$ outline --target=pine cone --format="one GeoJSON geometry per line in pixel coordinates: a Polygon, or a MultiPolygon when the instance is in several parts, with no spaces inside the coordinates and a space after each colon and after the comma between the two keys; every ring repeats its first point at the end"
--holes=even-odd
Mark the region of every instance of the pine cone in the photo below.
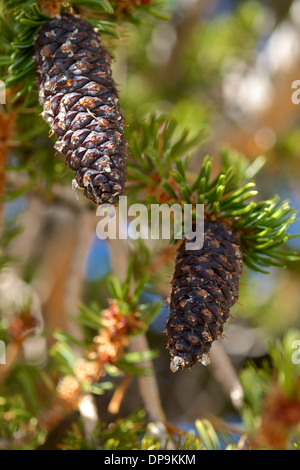
{"type": "Polygon", "coordinates": [[[115,84],[111,76],[110,57],[103,45],[99,35],[88,22],[68,14],[56,17],[44,25],[36,41],[36,50],[35,55],[37,78],[39,85],[40,99],[44,106],[43,118],[50,124],[51,130],[58,138],[55,148],[64,154],[66,163],[74,171],[77,184],[84,189],[84,194],[97,204],[108,203],[117,204],[120,195],[124,194],[127,145],[124,138],[122,117],[118,101],[118,95],[115,84]]]}
{"type": "Polygon", "coordinates": [[[186,250],[184,239],[177,254],[175,271],[172,282],[172,291],[170,301],[170,315],[166,327],[166,332],[168,336],[168,342],[167,346],[171,355],[171,369],[174,373],[177,369],[191,368],[198,360],[205,365],[209,363],[209,353],[212,342],[222,336],[224,323],[230,318],[230,309],[238,299],[239,291],[239,280],[242,270],[242,254],[240,246],[239,236],[231,231],[229,227],[218,221],[205,221],[205,235],[203,248],[199,250],[186,250]]]}

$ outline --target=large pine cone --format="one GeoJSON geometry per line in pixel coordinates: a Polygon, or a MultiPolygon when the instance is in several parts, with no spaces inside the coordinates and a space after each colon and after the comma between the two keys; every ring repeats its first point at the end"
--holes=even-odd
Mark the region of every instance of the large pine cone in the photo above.
{"type": "Polygon", "coordinates": [[[35,49],[36,70],[40,93],[40,99],[44,106],[43,118],[50,124],[51,130],[58,138],[55,148],[64,154],[66,162],[71,169],[75,171],[75,177],[78,184],[83,189],[86,196],[97,204],[108,203],[117,204],[120,195],[124,193],[127,145],[124,138],[122,117],[118,101],[118,95],[115,84],[111,76],[111,59],[103,45],[99,35],[88,22],[71,15],[66,14],[56,17],[44,25],[36,40],[35,49]]]}
{"type": "Polygon", "coordinates": [[[224,323],[230,318],[230,309],[237,301],[239,294],[239,284],[242,271],[242,254],[240,246],[239,236],[231,231],[229,227],[218,221],[205,221],[205,235],[203,247],[199,250],[186,250],[184,239],[181,245],[176,260],[176,267],[172,282],[172,291],[170,299],[170,315],[166,327],[166,332],[168,336],[168,346],[171,356],[171,369],[174,373],[177,369],[191,368],[198,360],[205,365],[209,362],[209,352],[213,341],[222,336],[224,323]]]}

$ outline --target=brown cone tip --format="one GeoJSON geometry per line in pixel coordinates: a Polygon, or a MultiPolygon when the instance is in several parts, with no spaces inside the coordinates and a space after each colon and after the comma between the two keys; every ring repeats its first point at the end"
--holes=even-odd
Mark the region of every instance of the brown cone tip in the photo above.
{"type": "Polygon", "coordinates": [[[103,45],[99,35],[89,23],[72,15],[64,14],[56,17],[44,25],[36,40],[35,47],[35,59],[40,98],[44,108],[43,117],[51,126],[51,130],[58,138],[55,148],[65,155],[66,164],[74,171],[77,184],[84,189],[84,194],[91,200],[98,204],[107,203],[117,204],[120,195],[124,194],[127,146],[123,131],[123,120],[118,101],[118,94],[111,73],[111,58],[103,45]]]}
{"type": "Polygon", "coordinates": [[[238,300],[240,278],[242,271],[242,253],[238,234],[234,233],[229,227],[218,221],[211,221],[205,220],[204,246],[198,250],[186,250],[184,239],[177,254],[175,271],[172,282],[172,292],[170,298],[170,315],[166,327],[168,338],[167,346],[171,355],[170,369],[175,372],[179,369],[191,368],[199,361],[204,365],[210,364],[209,354],[212,342],[222,336],[224,323],[230,318],[230,309],[238,300]]]}

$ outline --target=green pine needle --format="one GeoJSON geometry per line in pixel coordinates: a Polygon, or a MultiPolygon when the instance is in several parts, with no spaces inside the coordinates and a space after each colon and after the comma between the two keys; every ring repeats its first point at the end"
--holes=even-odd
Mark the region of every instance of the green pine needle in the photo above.
{"type": "MultiPolygon", "coordinates": [[[[196,203],[204,204],[207,217],[213,216],[221,220],[228,219],[233,227],[240,235],[245,264],[252,269],[261,272],[268,273],[271,266],[280,266],[284,267],[284,263],[297,260],[297,253],[284,251],[281,247],[293,237],[287,233],[290,226],[295,220],[296,212],[290,205],[289,201],[280,201],[276,195],[265,201],[257,201],[258,192],[255,188],[255,182],[251,180],[265,164],[265,158],[260,156],[250,164],[242,155],[235,151],[227,149],[222,151],[221,158],[223,164],[221,172],[212,180],[211,175],[213,158],[206,156],[203,161],[202,167],[197,175],[190,173],[188,167],[190,159],[186,157],[186,152],[191,150],[202,142],[205,136],[204,128],[194,137],[190,138],[186,130],[180,131],[175,120],[163,115],[157,118],[153,115],[135,129],[131,130],[131,134],[128,139],[131,143],[131,159],[128,164],[128,179],[137,184],[141,183],[141,189],[154,188],[158,181],[150,177],[153,172],[161,178],[160,186],[170,199],[169,204],[177,203],[186,204],[196,203]],[[169,183],[170,176],[177,184],[177,190],[169,183]]],[[[148,196],[147,202],[155,203],[155,196],[148,196]]]]}
{"type": "MultiPolygon", "coordinates": [[[[19,95],[30,96],[37,104],[37,95],[35,86],[34,61],[34,40],[40,28],[51,18],[42,13],[36,0],[0,0],[0,51],[1,55],[0,66],[0,80],[4,80],[7,89],[22,84],[22,90],[19,95]],[[32,95],[32,90],[36,92],[32,95]]],[[[84,13],[83,18],[90,22],[93,26],[99,29],[100,33],[107,34],[119,38],[117,31],[120,18],[115,12],[113,4],[110,0],[73,0],[62,4],[60,13],[84,13]]],[[[166,19],[163,9],[164,5],[160,2],[154,2],[152,6],[147,5],[137,6],[127,15],[122,15],[122,21],[127,20],[136,23],[141,21],[150,15],[166,19]]]]}
{"type": "MultiPolygon", "coordinates": [[[[210,173],[212,160],[206,157],[197,180],[198,188],[193,185],[194,189],[198,190],[198,202],[205,203],[207,215],[215,215],[220,219],[232,219],[232,226],[240,235],[245,264],[252,269],[261,272],[268,273],[267,267],[276,266],[284,266],[285,262],[298,260],[296,252],[288,252],[280,248],[292,237],[287,234],[287,230],[294,221],[297,213],[289,204],[287,200],[280,202],[277,195],[268,200],[259,202],[255,202],[252,198],[258,195],[253,181],[247,182],[248,175],[253,173],[263,165],[261,157],[250,165],[251,171],[249,172],[244,159],[237,169],[227,166],[229,158],[228,154],[225,166],[219,175],[210,183],[203,183],[203,175],[210,173]],[[243,167],[244,179],[242,178],[241,167],[243,167]],[[242,181],[247,181],[243,185],[242,181]]],[[[239,159],[243,158],[239,155],[239,159]]]]}

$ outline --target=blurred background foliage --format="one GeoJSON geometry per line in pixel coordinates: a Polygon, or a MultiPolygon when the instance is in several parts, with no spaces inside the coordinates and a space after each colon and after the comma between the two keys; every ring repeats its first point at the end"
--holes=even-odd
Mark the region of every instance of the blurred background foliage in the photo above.
{"type": "MultiPolygon", "coordinates": [[[[224,147],[237,149],[251,161],[259,155],[265,155],[266,163],[256,180],[261,197],[268,198],[275,193],[290,200],[296,209],[300,209],[300,129],[300,108],[291,102],[292,82],[300,78],[300,1],[190,0],[166,0],[163,10],[169,14],[168,20],[153,15],[141,16],[141,22],[131,21],[124,15],[115,27],[119,38],[104,33],[103,40],[114,57],[113,74],[119,88],[128,142],[143,119],[153,113],[171,115],[178,121],[181,129],[187,127],[193,135],[205,126],[207,137],[192,157],[192,167],[197,173],[206,154],[215,156],[213,172],[218,173],[221,164],[220,153],[224,147]]],[[[53,333],[59,328],[79,338],[78,326],[69,318],[78,311],[78,297],[87,305],[96,302],[98,311],[107,308],[107,275],[126,271],[126,250],[98,239],[95,234],[95,209],[89,206],[87,212],[80,196],[79,204],[69,187],[72,179],[59,155],[53,156],[53,142],[48,137],[48,128],[39,115],[41,110],[37,103],[37,89],[33,89],[30,103],[18,104],[15,131],[0,142],[10,148],[5,168],[6,190],[4,197],[1,258],[5,266],[0,274],[1,339],[17,344],[12,368],[5,380],[21,418],[14,428],[15,414],[10,420],[11,403],[5,392],[0,400],[1,442],[17,439],[16,446],[37,448],[45,440],[43,432],[35,432],[37,407],[40,397],[35,388],[46,396],[55,389],[57,371],[46,353],[54,342],[53,333]],[[26,305],[36,319],[40,329],[19,344],[9,328],[13,318],[26,316],[26,305]],[[22,444],[22,425],[29,420],[30,424],[26,444],[22,444]],[[44,369],[54,367],[53,376],[50,380],[44,369]],[[18,396],[20,385],[24,396],[18,396]],[[78,268],[78,259],[84,264],[78,268]],[[13,234],[20,227],[21,233],[13,234]]],[[[258,445],[255,439],[275,449],[283,445],[281,439],[264,440],[271,421],[264,398],[271,389],[276,403],[278,387],[282,392],[289,379],[281,375],[291,367],[292,387],[299,399],[299,369],[291,365],[292,342],[300,338],[300,261],[287,264],[286,270],[274,268],[269,276],[247,270],[241,287],[240,302],[231,311],[236,320],[227,326],[225,339],[220,341],[241,379],[247,401],[240,415],[210,367],[196,366],[193,370],[172,374],[169,369],[169,353],[165,350],[166,338],[162,333],[169,309],[163,307],[147,332],[150,348],[158,350],[158,356],[153,360],[164,412],[169,423],[185,432],[194,431],[201,441],[191,440],[190,448],[202,448],[201,434],[204,424],[195,420],[209,416],[220,432],[226,422],[239,442],[244,432],[254,433],[253,446],[258,445]],[[277,355],[267,342],[277,341],[277,355]]],[[[141,294],[143,303],[166,299],[173,270],[173,251],[160,255],[160,244],[135,251],[134,269],[137,276],[142,265],[147,264],[157,273],[141,294]]],[[[114,425],[137,430],[131,440],[144,449],[158,444],[151,440],[143,423],[144,416],[132,415],[128,422],[114,425]],[[138,438],[142,432],[146,433],[142,444],[138,438]]],[[[118,418],[127,417],[143,406],[137,387],[137,379],[132,379],[118,413],[118,418]]],[[[102,421],[108,423],[116,419],[107,409],[114,391],[97,396],[97,405],[102,421]]],[[[117,438],[101,427],[90,448],[99,448],[99,439],[105,448],[123,448],[108,440],[117,438]]],[[[79,425],[68,436],[64,448],[85,448],[79,425]]],[[[54,447],[71,423],[67,420],[62,431],[51,434],[45,444],[46,448],[54,447]]],[[[289,248],[299,251],[299,239],[289,240],[289,248]]],[[[293,233],[300,233],[300,224],[298,220],[289,230],[293,233]]],[[[15,90],[10,90],[7,97],[9,104],[15,90]]],[[[0,64],[2,76],[6,65],[4,59],[0,64]]],[[[213,448],[218,445],[211,441],[204,447],[213,448]]],[[[232,445],[226,441],[218,446],[232,445]]]]}

